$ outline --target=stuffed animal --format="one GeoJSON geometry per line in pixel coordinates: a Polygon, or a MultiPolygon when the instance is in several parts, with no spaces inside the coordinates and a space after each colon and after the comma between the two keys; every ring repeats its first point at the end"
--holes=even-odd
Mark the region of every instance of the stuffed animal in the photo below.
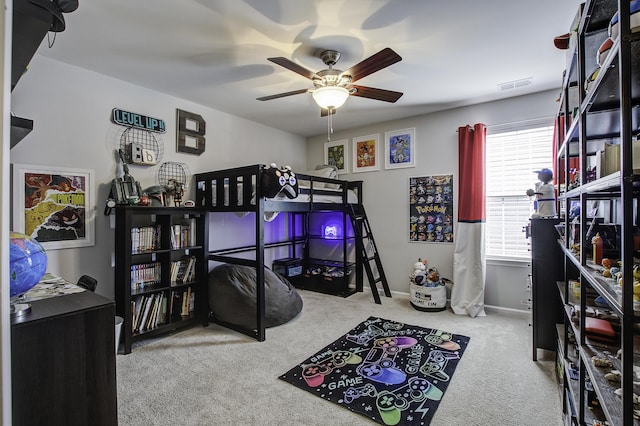
{"type": "Polygon", "coordinates": [[[431,267],[428,271],[427,276],[427,280],[431,283],[438,283],[440,280],[440,276],[438,271],[435,267],[431,267]]]}
{"type": "Polygon", "coordinates": [[[427,259],[423,260],[419,257],[417,262],[414,265],[414,270],[410,276],[411,282],[417,285],[422,285],[426,281],[427,277],[426,271],[427,259]]]}
{"type": "Polygon", "coordinates": [[[274,162],[269,167],[262,170],[261,182],[262,192],[265,197],[269,198],[273,198],[280,194],[282,194],[291,199],[298,197],[298,184],[296,176],[289,166],[279,168],[274,162]]]}

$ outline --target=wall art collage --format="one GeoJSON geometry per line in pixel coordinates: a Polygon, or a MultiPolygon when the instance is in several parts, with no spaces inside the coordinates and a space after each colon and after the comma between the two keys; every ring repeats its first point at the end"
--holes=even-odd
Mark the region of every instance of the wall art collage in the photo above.
{"type": "MultiPolygon", "coordinates": [[[[415,167],[415,149],[416,143],[415,128],[409,128],[384,132],[384,148],[380,147],[380,138],[378,134],[354,137],[352,141],[351,157],[352,155],[351,173],[376,171],[380,169],[380,163],[384,162],[384,169],[390,169],[415,167]]],[[[339,174],[349,173],[349,158],[348,139],[333,141],[324,143],[324,163],[336,167],[339,174]]]]}

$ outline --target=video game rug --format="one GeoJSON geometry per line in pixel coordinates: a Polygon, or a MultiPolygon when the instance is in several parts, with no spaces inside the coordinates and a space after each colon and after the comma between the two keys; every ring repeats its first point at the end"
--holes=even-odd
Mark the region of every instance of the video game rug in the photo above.
{"type": "Polygon", "coordinates": [[[375,317],[370,317],[345,335],[278,378],[384,425],[428,425],[431,420],[470,339],[466,336],[453,334],[442,330],[425,328],[375,317]]]}

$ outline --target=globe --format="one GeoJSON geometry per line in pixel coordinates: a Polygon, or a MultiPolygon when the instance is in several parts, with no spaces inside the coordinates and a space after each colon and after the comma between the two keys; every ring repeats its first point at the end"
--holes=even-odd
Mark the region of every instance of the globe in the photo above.
{"type": "Polygon", "coordinates": [[[15,232],[10,232],[10,297],[13,298],[24,294],[38,283],[46,271],[47,265],[47,258],[45,250],[39,242],[27,235],[15,232]]]}

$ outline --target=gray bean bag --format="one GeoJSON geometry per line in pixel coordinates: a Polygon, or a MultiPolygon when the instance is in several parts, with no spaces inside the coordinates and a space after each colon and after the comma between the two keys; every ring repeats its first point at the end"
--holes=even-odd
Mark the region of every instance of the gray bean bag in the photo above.
{"type": "MultiPolygon", "coordinates": [[[[209,306],[215,317],[220,320],[249,329],[257,329],[256,310],[256,269],[248,266],[224,264],[216,267],[209,273],[209,306]]],[[[285,323],[297,316],[302,309],[303,303],[301,297],[293,286],[282,276],[265,267],[265,327],[274,327],[285,323]]]]}

